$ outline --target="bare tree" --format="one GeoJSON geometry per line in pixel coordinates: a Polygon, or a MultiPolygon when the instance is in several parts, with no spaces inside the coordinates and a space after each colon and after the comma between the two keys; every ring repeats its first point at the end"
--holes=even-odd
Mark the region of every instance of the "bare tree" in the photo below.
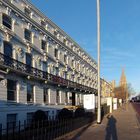
{"type": "Polygon", "coordinates": [[[136,93],[134,89],[135,88],[133,88],[131,83],[128,83],[127,86],[128,98],[129,98],[135,95],[136,93]]]}

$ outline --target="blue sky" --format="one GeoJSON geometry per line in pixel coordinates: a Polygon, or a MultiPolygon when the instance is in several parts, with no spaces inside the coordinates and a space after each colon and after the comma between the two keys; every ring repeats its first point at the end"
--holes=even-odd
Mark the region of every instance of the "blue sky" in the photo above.
{"type": "MultiPolygon", "coordinates": [[[[140,50],[140,0],[101,0],[101,76],[109,81],[116,80],[116,83],[118,83],[120,79],[122,68],[124,68],[128,83],[131,83],[136,92],[140,92],[140,57],[139,59],[140,50]]],[[[48,17],[62,29],[70,36],[84,49],[95,59],[97,59],[96,30],[96,0],[31,0],[33,4],[37,7],[48,17]]]]}

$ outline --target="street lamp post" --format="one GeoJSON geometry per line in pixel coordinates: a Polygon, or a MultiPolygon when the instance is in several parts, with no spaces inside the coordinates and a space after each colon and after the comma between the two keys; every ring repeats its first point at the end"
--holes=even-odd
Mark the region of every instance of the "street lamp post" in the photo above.
{"type": "Polygon", "coordinates": [[[101,89],[100,84],[100,0],[97,0],[97,44],[98,58],[98,102],[97,117],[97,123],[100,124],[101,122],[101,95],[100,94],[101,92],[100,87],[101,89]]]}

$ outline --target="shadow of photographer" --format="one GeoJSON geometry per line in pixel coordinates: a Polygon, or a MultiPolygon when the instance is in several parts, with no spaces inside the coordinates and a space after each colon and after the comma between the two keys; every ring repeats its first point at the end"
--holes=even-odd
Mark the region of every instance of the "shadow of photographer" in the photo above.
{"type": "Polygon", "coordinates": [[[108,121],[106,129],[106,135],[105,140],[118,140],[117,133],[116,125],[117,121],[114,117],[113,115],[109,116],[111,115],[107,116],[108,121]]]}

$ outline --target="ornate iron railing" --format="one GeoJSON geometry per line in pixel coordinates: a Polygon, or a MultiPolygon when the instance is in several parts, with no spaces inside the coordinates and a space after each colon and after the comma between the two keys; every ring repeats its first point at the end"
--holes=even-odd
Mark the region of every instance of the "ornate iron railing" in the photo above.
{"type": "Polygon", "coordinates": [[[36,68],[34,68],[19,61],[12,58],[1,53],[0,54],[0,64],[2,67],[3,68],[9,68],[11,70],[18,71],[16,72],[21,73],[28,76],[33,76],[31,77],[36,78],[42,80],[46,81],[45,80],[53,84],[58,84],[56,85],[64,86],[68,88],[72,88],[76,90],[78,90],[76,89],[86,92],[84,91],[95,93],[97,92],[97,90],[93,88],[89,87],[86,86],[69,80],[63,78],[49,73],[43,71],[36,68]]]}

